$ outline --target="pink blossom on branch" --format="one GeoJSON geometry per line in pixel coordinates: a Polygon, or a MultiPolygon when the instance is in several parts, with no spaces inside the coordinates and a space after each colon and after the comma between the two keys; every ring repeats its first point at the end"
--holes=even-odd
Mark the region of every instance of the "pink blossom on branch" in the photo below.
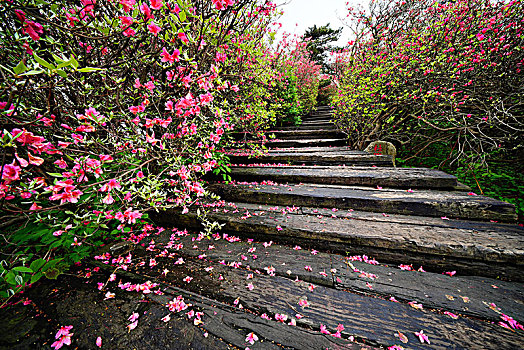
{"type": "Polygon", "coordinates": [[[161,28],[153,22],[152,22],[147,26],[149,31],[155,36],[159,35],[158,34],[161,30],[161,28]]]}
{"type": "Polygon", "coordinates": [[[174,63],[175,61],[178,62],[179,60],[180,51],[179,50],[175,48],[173,52],[173,54],[169,54],[165,47],[162,48],[161,58],[161,62],[167,62],[174,63]]]}
{"type": "Polygon", "coordinates": [[[163,4],[163,0],[151,0],[151,8],[155,10],[158,10],[162,8],[163,4]]]}

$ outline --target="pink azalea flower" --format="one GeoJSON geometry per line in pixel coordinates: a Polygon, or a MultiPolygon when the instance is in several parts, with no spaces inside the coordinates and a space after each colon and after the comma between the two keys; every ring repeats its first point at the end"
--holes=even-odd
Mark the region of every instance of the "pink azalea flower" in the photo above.
{"type": "Polygon", "coordinates": [[[102,199],[102,203],[109,205],[113,203],[114,203],[114,198],[110,195],[112,194],[108,194],[102,199]]]}
{"type": "Polygon", "coordinates": [[[163,1],[161,0],[151,0],[151,8],[157,10],[159,10],[163,5],[163,1]]]}
{"type": "Polygon", "coordinates": [[[147,26],[149,31],[155,36],[159,35],[158,34],[161,30],[161,28],[153,22],[152,22],[147,26]]]}
{"type": "Polygon", "coordinates": [[[272,245],[273,242],[271,241],[269,242],[264,242],[263,245],[266,249],[267,248],[272,245]]]}
{"type": "Polygon", "coordinates": [[[44,159],[36,156],[34,156],[30,153],[28,153],[28,157],[29,163],[33,165],[39,166],[44,163],[44,159]]]}
{"type": "Polygon", "coordinates": [[[176,60],[178,63],[179,59],[180,52],[179,50],[175,48],[173,52],[173,54],[169,54],[166,49],[167,48],[163,47],[161,55],[161,62],[167,62],[174,63],[176,60]]]}
{"type": "Polygon", "coordinates": [[[251,344],[252,345],[259,339],[257,335],[256,335],[252,332],[248,334],[245,340],[245,341],[251,344]]]}
{"type": "Polygon", "coordinates": [[[72,245],[70,246],[78,246],[82,245],[82,242],[79,242],[77,239],[77,237],[74,237],[74,242],[70,244],[72,245]]]}
{"type": "Polygon", "coordinates": [[[288,316],[284,314],[282,314],[276,313],[275,316],[275,320],[282,322],[285,322],[287,320],[288,316]]]}
{"type": "Polygon", "coordinates": [[[412,265],[408,265],[403,264],[399,265],[399,268],[402,270],[412,271],[413,269],[412,265]]]}
{"type": "Polygon", "coordinates": [[[422,304],[420,303],[417,304],[415,301],[410,301],[412,302],[408,302],[409,305],[414,308],[418,310],[422,310],[423,308],[422,304]]]}
{"type": "Polygon", "coordinates": [[[42,209],[43,208],[35,203],[33,203],[30,208],[31,211],[36,210],[42,209]]]}
{"type": "Polygon", "coordinates": [[[73,327],[74,326],[64,326],[60,328],[55,337],[55,339],[59,339],[58,340],[54,342],[51,346],[57,350],[61,348],[64,344],[66,345],[70,345],[71,343],[71,336],[74,334],[69,332],[73,327]]]}
{"type": "Polygon", "coordinates": [[[454,319],[458,319],[459,316],[448,311],[445,311],[444,314],[454,319]]]}
{"type": "Polygon", "coordinates": [[[419,339],[421,343],[427,342],[429,345],[430,343],[428,336],[423,333],[423,330],[420,330],[420,332],[416,332],[414,333],[419,339]]]}
{"type": "Polygon", "coordinates": [[[136,328],[138,323],[138,320],[137,320],[133,322],[127,326],[128,330],[130,331],[136,328]]]}
{"type": "Polygon", "coordinates": [[[12,181],[15,181],[20,179],[20,173],[21,169],[19,166],[15,165],[14,160],[12,164],[5,164],[3,168],[2,175],[2,180],[4,180],[8,183],[12,181]]]}
{"type": "Polygon", "coordinates": [[[183,42],[186,44],[189,44],[189,41],[185,33],[178,33],[178,38],[183,42]]]}
{"type": "Polygon", "coordinates": [[[321,324],[320,325],[320,331],[322,334],[326,334],[330,335],[331,334],[327,329],[325,325],[321,324]]]}
{"type": "Polygon", "coordinates": [[[310,305],[310,303],[305,299],[300,299],[298,303],[301,307],[309,307],[310,305]]]}
{"type": "Polygon", "coordinates": [[[96,342],[97,347],[101,347],[102,345],[102,339],[99,335],[99,337],[97,337],[96,342]]]}

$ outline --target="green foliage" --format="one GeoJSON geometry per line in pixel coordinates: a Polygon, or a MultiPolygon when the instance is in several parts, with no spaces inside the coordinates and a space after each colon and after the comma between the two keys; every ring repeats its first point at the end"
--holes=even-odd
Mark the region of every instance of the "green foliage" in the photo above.
{"type": "Polygon", "coordinates": [[[231,169],[228,164],[231,164],[230,160],[228,156],[224,154],[222,154],[222,155],[217,161],[217,165],[213,172],[216,175],[222,176],[223,180],[227,182],[231,182],[231,175],[230,177],[231,169]]]}
{"type": "Polygon", "coordinates": [[[474,193],[484,195],[510,203],[515,205],[517,215],[520,223],[524,223],[524,160],[522,156],[514,155],[508,155],[501,151],[497,152],[493,152],[486,157],[485,163],[476,162],[473,156],[468,159],[461,159],[457,162],[451,163],[450,160],[454,158],[454,151],[451,145],[440,143],[434,143],[425,152],[416,157],[412,157],[412,150],[404,146],[400,150],[398,163],[404,166],[409,166],[437,168],[456,176],[458,181],[470,187],[474,193]],[[505,159],[514,159],[518,161],[505,161],[505,159]]]}
{"type": "Polygon", "coordinates": [[[89,256],[102,245],[120,238],[122,232],[116,229],[116,224],[107,225],[103,219],[102,213],[96,214],[85,214],[81,215],[65,210],[57,210],[39,214],[35,222],[28,222],[19,228],[12,228],[5,233],[9,240],[6,247],[0,253],[3,259],[0,264],[0,298],[8,298],[21,290],[28,284],[37,282],[43,277],[55,279],[72,265],[89,256]]]}
{"type": "Polygon", "coordinates": [[[274,92],[274,96],[278,98],[279,105],[276,109],[277,117],[277,123],[281,125],[299,125],[301,122],[301,114],[303,113],[303,109],[300,105],[296,77],[292,76],[277,82],[274,92]]]}
{"type": "MultiPolygon", "coordinates": [[[[0,261],[0,297],[7,300],[18,292],[22,290],[27,284],[31,284],[36,282],[44,276],[51,279],[56,279],[59,274],[66,269],[68,265],[63,263],[62,258],[53,259],[47,260],[40,258],[31,261],[27,256],[21,261],[22,265],[14,264],[10,264],[5,260],[0,261]]],[[[1,306],[2,306],[6,303],[4,302],[1,306]]]]}
{"type": "Polygon", "coordinates": [[[318,94],[316,100],[316,104],[319,106],[327,106],[331,104],[332,103],[332,99],[335,93],[336,89],[331,79],[327,78],[329,79],[321,79],[319,83],[318,92],[318,94]]]}

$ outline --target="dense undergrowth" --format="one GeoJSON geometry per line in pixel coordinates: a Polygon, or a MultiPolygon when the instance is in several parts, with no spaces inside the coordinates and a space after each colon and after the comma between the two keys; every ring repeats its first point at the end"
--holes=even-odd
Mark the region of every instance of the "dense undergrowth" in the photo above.
{"type": "Polygon", "coordinates": [[[458,181],[470,187],[474,193],[481,194],[504,201],[515,205],[519,223],[524,223],[524,174],[523,162],[510,160],[511,156],[496,154],[486,159],[487,165],[474,162],[463,162],[451,164],[452,152],[450,148],[446,145],[441,145],[441,148],[437,150],[432,150],[426,154],[413,157],[410,149],[400,149],[397,162],[401,166],[429,167],[442,170],[450,174],[457,176],[458,181]]]}

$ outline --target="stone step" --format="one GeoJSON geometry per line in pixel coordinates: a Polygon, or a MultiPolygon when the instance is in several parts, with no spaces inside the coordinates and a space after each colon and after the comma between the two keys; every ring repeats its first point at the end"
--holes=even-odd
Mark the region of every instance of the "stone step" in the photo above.
{"type": "Polygon", "coordinates": [[[302,184],[291,184],[283,186],[240,184],[212,184],[208,189],[229,201],[247,201],[252,203],[320,207],[360,210],[383,213],[392,213],[421,216],[460,218],[478,220],[494,220],[511,222],[516,220],[515,206],[511,204],[483,196],[471,196],[466,193],[428,190],[418,190],[410,192],[398,189],[379,189],[360,187],[336,185],[302,184]]]}
{"type": "MultiPolygon", "coordinates": [[[[259,348],[272,349],[275,341],[280,344],[283,339],[290,338],[281,348],[306,349],[356,349],[364,349],[363,344],[385,348],[392,344],[401,343],[397,337],[400,330],[407,338],[411,349],[427,349],[426,345],[419,342],[415,333],[423,329],[434,348],[459,348],[466,342],[472,348],[497,349],[517,346],[524,343],[521,335],[506,329],[502,330],[498,325],[462,317],[455,320],[446,315],[424,309],[418,310],[406,303],[398,303],[373,298],[323,286],[316,286],[311,292],[309,283],[278,275],[269,275],[263,270],[248,280],[246,278],[250,271],[230,266],[224,266],[212,260],[206,261],[188,257],[185,265],[188,271],[193,271],[194,281],[184,284],[178,281],[173,281],[180,291],[169,293],[171,299],[178,294],[192,302],[195,298],[183,290],[198,294],[205,294],[218,302],[204,316],[204,327],[212,311],[220,315],[213,323],[222,319],[229,326],[234,325],[244,330],[252,331],[265,341],[259,344],[270,343],[259,348]],[[297,333],[291,333],[286,337],[275,327],[280,324],[275,318],[276,314],[288,315],[285,324],[294,319],[297,326],[289,327],[298,330],[306,329],[311,333],[307,337],[296,339],[297,333]],[[340,323],[345,327],[340,332],[340,337],[326,336],[326,340],[337,339],[327,346],[314,342],[323,324],[332,334],[340,323]],[[237,316],[228,317],[219,311],[223,308],[221,300],[237,300],[243,308],[236,312],[237,316]],[[260,317],[260,321],[238,323],[245,319],[245,313],[260,317]],[[262,312],[269,314],[270,320],[261,319],[262,312]],[[359,344],[351,344],[346,338],[353,337],[359,344]],[[222,275],[223,282],[217,282],[217,275],[222,275]],[[307,301],[307,305],[300,305],[300,300],[307,301]],[[214,269],[209,272],[205,270],[211,265],[214,269]],[[254,288],[246,287],[250,282],[254,288]],[[207,283],[218,287],[207,287],[207,283]],[[296,318],[297,313],[305,317],[296,318]],[[290,344],[291,338],[295,344],[290,344]]],[[[208,243],[204,242],[194,242],[195,250],[199,250],[202,255],[207,253],[208,243]]],[[[160,267],[154,272],[159,273],[160,267]]],[[[199,302],[195,306],[200,307],[199,302]]]]}
{"type": "MultiPolygon", "coordinates": [[[[398,333],[402,332],[409,343],[409,349],[427,349],[429,345],[420,343],[415,333],[423,329],[434,349],[461,348],[465,343],[472,348],[494,349],[521,348],[524,342],[520,334],[494,324],[471,318],[459,317],[455,320],[445,315],[425,308],[417,309],[406,303],[387,301],[319,285],[314,285],[286,276],[268,274],[263,270],[257,273],[237,263],[228,267],[211,259],[198,259],[171,248],[167,251],[182,257],[185,262],[181,267],[193,277],[191,283],[182,282],[183,275],[175,272],[163,276],[160,264],[151,268],[147,267],[140,271],[126,271],[115,269],[119,279],[136,281],[143,283],[153,276],[163,293],[144,293],[144,298],[154,301],[157,305],[165,305],[177,298],[183,298],[184,302],[202,313],[202,323],[199,327],[211,336],[215,336],[237,348],[242,348],[247,344],[245,338],[249,331],[255,333],[259,340],[253,344],[252,349],[334,349],[367,350],[384,349],[393,344],[401,344],[398,333]],[[341,326],[338,336],[330,336],[325,333],[333,333],[341,326]],[[278,322],[277,315],[285,315],[286,319],[278,322]],[[253,288],[246,288],[249,283],[253,288]]],[[[192,246],[204,256],[209,252],[209,240],[192,242],[192,246]]],[[[111,266],[96,264],[104,271],[111,273],[111,266]]],[[[253,244],[252,248],[263,252],[262,244],[253,244]]],[[[139,259],[147,260],[148,256],[139,250],[139,259]]],[[[172,262],[165,258],[157,258],[163,262],[172,262]]]]}
{"type": "MultiPolygon", "coordinates": [[[[265,134],[268,139],[271,140],[271,135],[274,135],[276,139],[327,139],[342,138],[346,138],[345,134],[337,130],[330,128],[332,129],[303,129],[281,130],[276,129],[268,131],[265,134]]],[[[243,132],[236,132],[231,134],[232,138],[235,140],[251,140],[255,139],[251,133],[243,132]]]]}
{"type": "Polygon", "coordinates": [[[310,126],[317,126],[321,125],[326,126],[334,126],[333,122],[328,118],[324,119],[314,120],[303,120],[301,124],[300,125],[302,128],[310,126]]]}
{"type": "Polygon", "coordinates": [[[300,126],[302,127],[311,126],[331,126],[335,125],[328,119],[324,119],[326,120],[312,121],[303,121],[300,126]]]}
{"type": "MultiPolygon", "coordinates": [[[[366,255],[374,257],[385,263],[406,264],[434,271],[456,271],[460,275],[475,275],[496,278],[504,278],[520,282],[524,281],[524,228],[515,225],[457,220],[443,220],[439,218],[398,215],[386,215],[375,213],[342,210],[334,211],[321,208],[273,206],[238,202],[234,203],[223,201],[209,205],[210,209],[207,218],[223,224],[222,232],[265,241],[271,240],[286,244],[308,246],[316,249],[351,255],[366,255]]],[[[182,216],[179,209],[152,214],[153,219],[160,224],[172,224],[181,227],[200,228],[200,221],[194,211],[182,216]]]]}
{"type": "Polygon", "coordinates": [[[421,188],[449,189],[456,187],[458,183],[456,177],[437,170],[424,168],[398,168],[354,167],[326,166],[289,166],[287,167],[232,167],[231,172],[231,177],[236,180],[241,181],[255,181],[270,180],[282,183],[311,183],[320,184],[365,186],[378,187],[421,188]]]}
{"type": "Polygon", "coordinates": [[[323,111],[319,111],[313,112],[309,114],[302,116],[303,120],[304,119],[317,116],[332,116],[333,112],[330,110],[325,110],[323,111]]]}
{"type": "Polygon", "coordinates": [[[326,147],[318,146],[310,146],[312,147],[307,147],[293,148],[295,147],[277,148],[269,149],[268,153],[272,154],[289,153],[337,153],[352,154],[365,155],[369,155],[370,153],[364,151],[360,151],[351,149],[347,146],[330,146],[326,147]]]}
{"type": "MultiPolygon", "coordinates": [[[[291,247],[274,243],[269,246],[243,240],[232,242],[222,239],[214,239],[212,244],[214,248],[210,250],[204,241],[200,243],[193,241],[193,235],[179,239],[183,246],[177,253],[197,258],[202,254],[206,254],[206,259],[215,263],[221,261],[232,267],[241,255],[250,257],[250,251],[255,254],[261,254],[255,259],[249,259],[250,269],[262,271],[268,266],[273,266],[275,275],[324,286],[389,299],[392,295],[397,300],[406,303],[416,300],[422,303],[424,307],[482,319],[497,323],[501,317],[494,309],[487,307],[486,300],[491,300],[502,310],[511,311],[511,316],[519,322],[524,322],[524,284],[519,282],[508,282],[485,277],[462,276],[455,273],[453,276],[448,276],[441,271],[431,272],[424,266],[422,271],[416,271],[419,267],[404,264],[404,271],[396,265],[390,266],[369,257],[340,255],[334,253],[314,252],[315,244],[291,247]],[[461,296],[467,296],[468,303],[464,302],[461,296]],[[366,282],[372,283],[372,289],[367,286],[366,282]],[[310,266],[312,270],[306,270],[303,266],[310,266]],[[318,273],[322,271],[330,273],[324,275],[318,273]],[[195,244],[199,245],[198,249],[193,248],[195,244]]],[[[169,244],[171,237],[166,234],[155,239],[157,244],[169,244]]]]}
{"type": "Polygon", "coordinates": [[[302,119],[302,123],[309,122],[309,123],[314,122],[331,122],[332,120],[332,116],[330,115],[318,115],[314,116],[310,116],[304,117],[302,119]]]}
{"type": "Polygon", "coordinates": [[[332,130],[330,129],[339,130],[337,129],[336,129],[334,124],[330,123],[325,123],[321,125],[313,124],[309,125],[291,126],[279,127],[278,130],[286,131],[293,130],[332,130]]]}
{"type": "Polygon", "coordinates": [[[359,151],[349,151],[347,147],[332,147],[333,151],[328,151],[330,147],[304,147],[303,149],[299,148],[274,149],[262,156],[257,158],[251,158],[245,155],[228,155],[232,164],[249,164],[258,163],[285,164],[305,164],[328,165],[338,164],[343,165],[374,166],[386,166],[391,167],[393,164],[391,156],[383,155],[375,155],[359,151]],[[326,150],[321,152],[320,149],[326,150]],[[314,150],[319,148],[319,151],[314,150]]]}
{"type": "MultiPolygon", "coordinates": [[[[172,269],[167,275],[163,275],[159,265],[146,272],[126,271],[99,263],[92,263],[104,272],[111,273],[112,267],[119,280],[134,281],[143,284],[153,279],[162,293],[139,293],[142,299],[141,304],[149,304],[158,305],[161,310],[154,313],[146,328],[143,324],[149,311],[142,314],[135,332],[139,332],[141,342],[135,341],[133,346],[124,347],[120,346],[122,336],[112,336],[113,328],[103,333],[111,335],[103,342],[109,344],[109,349],[230,349],[243,349],[251,345],[245,338],[252,331],[259,339],[252,345],[252,349],[266,349],[270,350],[289,349],[299,349],[310,350],[334,348],[342,348],[350,350],[381,350],[343,338],[327,337],[318,330],[313,330],[302,322],[298,321],[299,327],[291,327],[285,323],[261,317],[262,312],[249,302],[244,309],[238,307],[232,303],[239,296],[231,297],[234,292],[238,293],[237,288],[245,289],[245,275],[241,283],[239,275],[218,264],[213,269],[224,276],[222,281],[218,280],[215,272],[206,270],[203,262],[196,260],[192,261],[188,260],[183,266],[172,269]],[[188,308],[179,312],[170,312],[165,306],[181,299],[188,308]],[[200,313],[202,321],[198,327],[193,326],[192,316],[185,314],[190,310],[200,313]],[[190,274],[194,280],[190,283],[181,282],[180,272],[190,274]],[[162,336],[162,344],[158,341],[149,346],[150,339],[154,339],[159,332],[162,336]],[[165,323],[160,319],[167,314],[172,316],[171,320],[165,323]],[[184,327],[175,322],[185,323],[184,327]],[[236,287],[230,282],[239,283],[236,287]],[[217,285],[219,289],[212,287],[217,285]]],[[[151,256],[139,251],[141,259],[149,259],[151,256]]],[[[88,346],[85,341],[82,349],[94,348],[91,341],[88,346]]],[[[83,309],[80,314],[85,314],[83,309]]],[[[125,331],[125,326],[120,325],[125,331]]]]}
{"type": "Polygon", "coordinates": [[[277,130],[268,132],[267,135],[274,134],[277,139],[326,139],[341,138],[345,138],[345,134],[339,131],[332,129],[315,129],[311,130],[303,129],[297,130],[282,130],[284,131],[277,130]]]}
{"type": "Polygon", "coordinates": [[[347,144],[347,139],[343,138],[318,138],[316,139],[284,139],[282,140],[278,139],[274,139],[269,141],[264,144],[268,147],[277,147],[281,148],[286,147],[300,147],[323,146],[341,146],[347,144]]]}

